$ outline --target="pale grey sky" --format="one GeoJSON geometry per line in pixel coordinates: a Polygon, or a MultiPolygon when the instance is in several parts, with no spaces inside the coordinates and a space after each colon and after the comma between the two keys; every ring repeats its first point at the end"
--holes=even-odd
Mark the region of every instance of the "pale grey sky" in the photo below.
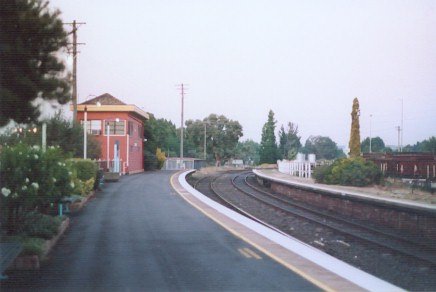
{"type": "Polygon", "coordinates": [[[401,97],[404,101],[404,144],[413,144],[436,134],[436,1],[290,1],[224,0],[170,1],[52,0],[50,6],[61,9],[64,22],[75,20],[86,22],[78,31],[79,42],[85,42],[78,59],[78,84],[79,102],[83,101],[90,95],[109,93],[128,103],[136,104],[157,117],[170,119],[180,127],[180,96],[175,84],[188,83],[185,105],[185,119],[201,119],[212,113],[223,114],[242,123],[245,139],[260,140],[262,126],[266,122],[269,109],[274,110],[278,128],[289,121],[298,124],[303,143],[309,135],[327,135],[340,145],[348,145],[353,97],[359,97],[361,112],[361,138],[369,136],[369,115],[372,114],[372,136],[379,136],[388,144],[397,145],[397,132],[395,128],[401,121],[401,97]]]}

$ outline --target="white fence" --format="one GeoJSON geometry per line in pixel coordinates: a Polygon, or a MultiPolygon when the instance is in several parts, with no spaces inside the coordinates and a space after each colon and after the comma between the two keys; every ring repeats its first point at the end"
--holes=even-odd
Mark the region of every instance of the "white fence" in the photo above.
{"type": "Polygon", "coordinates": [[[168,158],[167,160],[166,158],[163,168],[163,170],[177,170],[190,169],[194,169],[194,160],[192,159],[174,159],[168,158]]]}
{"type": "Polygon", "coordinates": [[[288,161],[290,160],[282,160],[277,161],[278,169],[279,172],[292,175],[293,176],[297,176],[303,178],[311,178],[312,176],[313,170],[316,165],[316,160],[314,154],[309,154],[309,161],[305,160],[305,155],[299,153],[296,160],[288,161]]]}

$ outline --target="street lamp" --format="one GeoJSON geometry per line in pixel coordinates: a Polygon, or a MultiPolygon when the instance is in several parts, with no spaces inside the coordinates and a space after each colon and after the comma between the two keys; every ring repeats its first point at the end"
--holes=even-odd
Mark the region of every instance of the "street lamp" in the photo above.
{"type": "MultiPolygon", "coordinates": [[[[107,168],[109,172],[110,166],[109,149],[110,139],[110,125],[108,120],[106,123],[106,127],[107,143],[107,168]]],[[[115,122],[119,122],[119,118],[117,118],[116,117],[115,122]]],[[[114,126],[114,132],[115,130],[115,124],[114,126]]]]}
{"type": "Polygon", "coordinates": [[[84,159],[87,159],[87,106],[85,106],[84,111],[84,159]]]}

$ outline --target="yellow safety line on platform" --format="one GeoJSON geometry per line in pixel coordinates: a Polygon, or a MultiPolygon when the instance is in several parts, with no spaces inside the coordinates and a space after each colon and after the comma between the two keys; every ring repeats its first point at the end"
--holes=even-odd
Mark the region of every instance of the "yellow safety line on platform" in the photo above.
{"type": "Polygon", "coordinates": [[[248,248],[244,248],[243,250],[250,255],[255,258],[259,260],[263,258],[256,253],[250,249],[248,248]]]}
{"type": "Polygon", "coordinates": [[[174,186],[173,180],[175,176],[179,176],[182,172],[179,172],[172,175],[170,179],[171,185],[176,192],[186,201],[206,216],[211,219],[219,225],[235,236],[239,238],[248,243],[257,249],[271,258],[285,267],[291,270],[303,278],[307,280],[317,286],[321,289],[325,291],[331,292],[337,291],[324,283],[309,275],[295,266],[285,261],[279,257],[273,254],[266,249],[253,242],[249,239],[242,235],[237,232],[230,227],[223,223],[218,219],[201,208],[187,198],[174,186]]]}
{"type": "Polygon", "coordinates": [[[248,258],[252,258],[252,256],[243,249],[242,248],[238,248],[239,253],[241,253],[244,257],[248,258]]]}

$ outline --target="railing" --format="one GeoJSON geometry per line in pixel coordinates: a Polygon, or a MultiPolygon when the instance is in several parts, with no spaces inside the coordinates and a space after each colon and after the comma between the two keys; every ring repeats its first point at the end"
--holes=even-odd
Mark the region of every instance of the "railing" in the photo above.
{"type": "Polygon", "coordinates": [[[281,161],[277,161],[278,169],[279,172],[289,174],[293,176],[296,176],[304,178],[311,178],[313,170],[315,163],[307,161],[291,161],[283,160],[281,161]]]}
{"type": "Polygon", "coordinates": [[[99,168],[106,172],[117,172],[124,175],[126,172],[126,165],[121,159],[117,161],[113,160],[110,160],[108,164],[107,160],[99,160],[97,161],[99,168]]]}

